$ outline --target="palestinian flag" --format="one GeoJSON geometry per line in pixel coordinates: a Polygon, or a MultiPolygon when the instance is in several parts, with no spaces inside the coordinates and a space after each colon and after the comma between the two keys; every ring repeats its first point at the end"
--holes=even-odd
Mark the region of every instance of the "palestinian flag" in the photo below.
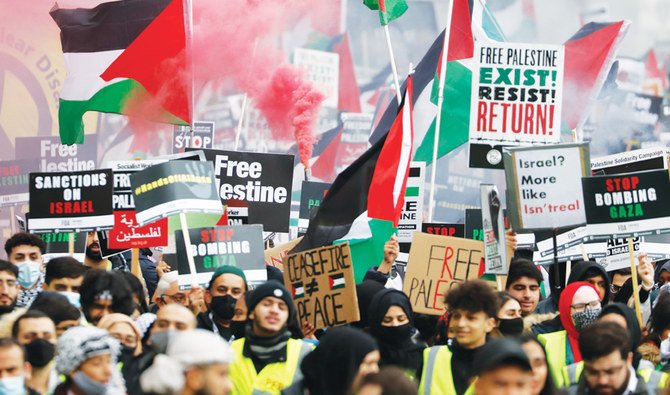
{"type": "Polygon", "coordinates": [[[399,18],[408,8],[407,4],[405,0],[363,0],[363,2],[370,10],[379,10],[380,23],[384,26],[393,20],[399,18]]]}
{"type": "Polygon", "coordinates": [[[304,287],[302,282],[297,282],[292,284],[292,295],[294,300],[297,299],[303,298],[305,296],[305,292],[304,287]]]}
{"type": "Polygon", "coordinates": [[[331,290],[340,289],[345,287],[345,281],[344,274],[342,273],[341,273],[333,275],[329,275],[329,286],[331,290]]]}
{"type": "Polygon", "coordinates": [[[124,0],[105,3],[91,0],[91,8],[60,8],[58,4],[49,12],[61,30],[61,42],[68,74],[60,95],[59,126],[62,144],[82,143],[84,138],[82,118],[86,111],[97,111],[141,116],[154,121],[178,124],[189,124],[191,120],[191,78],[187,65],[183,0],[124,0]]]}

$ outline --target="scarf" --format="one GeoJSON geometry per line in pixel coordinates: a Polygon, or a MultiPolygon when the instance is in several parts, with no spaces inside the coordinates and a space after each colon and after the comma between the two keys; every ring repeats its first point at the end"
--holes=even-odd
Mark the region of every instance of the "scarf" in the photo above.
{"type": "Polygon", "coordinates": [[[259,372],[267,365],[276,362],[282,362],[286,360],[287,344],[291,336],[290,332],[286,329],[282,332],[272,337],[265,337],[257,336],[253,331],[251,327],[251,323],[248,323],[245,332],[246,339],[243,352],[244,356],[252,359],[257,372],[259,372]]]}

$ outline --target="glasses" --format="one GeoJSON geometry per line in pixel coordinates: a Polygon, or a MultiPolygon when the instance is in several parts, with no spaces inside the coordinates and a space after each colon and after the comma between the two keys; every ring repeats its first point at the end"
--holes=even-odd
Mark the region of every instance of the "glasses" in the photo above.
{"type": "Polygon", "coordinates": [[[580,303],[571,305],[571,308],[575,310],[577,312],[579,312],[587,310],[592,310],[597,309],[601,307],[601,303],[599,300],[595,300],[590,302],[584,303],[580,303]]]}
{"type": "Polygon", "coordinates": [[[182,302],[186,301],[187,297],[185,294],[178,294],[180,293],[173,295],[169,295],[165,294],[160,297],[163,298],[168,298],[177,303],[184,303],[182,302]]]}

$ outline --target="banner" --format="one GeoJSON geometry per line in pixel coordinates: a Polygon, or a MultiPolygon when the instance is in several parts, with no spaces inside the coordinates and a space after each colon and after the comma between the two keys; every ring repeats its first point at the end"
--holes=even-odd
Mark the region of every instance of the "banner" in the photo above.
{"type": "Polygon", "coordinates": [[[93,134],[87,134],[83,144],[63,145],[60,142],[60,137],[56,136],[18,137],[15,140],[15,155],[16,159],[21,159],[38,160],[40,171],[45,172],[67,172],[93,170],[96,169],[97,159],[97,135],[93,134]]]}
{"type": "Polygon", "coordinates": [[[31,160],[0,161],[0,207],[24,203],[29,201],[29,173],[35,172],[39,172],[39,161],[35,159],[31,160]]]}
{"type": "Polygon", "coordinates": [[[668,149],[664,147],[650,148],[624,152],[597,158],[591,159],[591,170],[594,175],[608,175],[635,172],[649,170],[668,169],[667,161],[668,149]]]}
{"type": "Polygon", "coordinates": [[[426,166],[425,162],[410,162],[410,168],[406,188],[404,206],[398,224],[398,229],[397,236],[399,243],[411,243],[413,234],[420,231],[423,218],[424,186],[425,186],[426,166]]]}
{"type": "Polygon", "coordinates": [[[289,255],[284,258],[284,281],[288,289],[291,290],[294,302],[297,309],[299,322],[309,321],[316,329],[335,327],[360,320],[351,254],[348,243],[334,245],[322,247],[289,255]]]}
{"type": "Polygon", "coordinates": [[[483,222],[484,242],[485,264],[485,273],[490,274],[507,274],[507,264],[505,236],[504,237],[505,230],[503,218],[501,211],[502,204],[496,186],[488,184],[482,184],[480,188],[481,190],[481,201],[483,222]]]}
{"type": "Polygon", "coordinates": [[[196,121],[194,124],[193,132],[191,132],[191,125],[174,125],[173,135],[172,152],[175,153],[183,153],[186,147],[194,149],[209,149],[213,148],[214,134],[215,126],[214,122],[208,122],[196,121]]]}
{"type": "MultiPolygon", "coordinates": [[[[45,254],[69,254],[69,236],[71,232],[63,232],[55,233],[42,233],[39,235],[46,244],[45,254]]],[[[78,233],[74,233],[74,252],[84,252],[86,248],[86,232],[80,232],[78,233]]]]}
{"type": "Polygon", "coordinates": [[[137,223],[134,210],[118,210],[114,212],[114,228],[104,233],[108,233],[107,238],[108,248],[113,249],[145,248],[163,246],[167,246],[168,242],[168,218],[159,219],[144,226],[139,226],[137,223]]]}
{"type": "Polygon", "coordinates": [[[293,64],[306,72],[307,80],[313,83],[316,89],[325,95],[325,99],[322,104],[326,107],[338,108],[339,78],[339,55],[335,53],[312,49],[300,48],[295,48],[293,55],[293,64]]]}
{"type": "MultiPolygon", "coordinates": [[[[604,242],[597,242],[595,243],[587,243],[582,245],[578,245],[566,248],[559,252],[558,255],[557,262],[562,263],[562,262],[582,260],[583,256],[585,252],[589,260],[594,260],[601,264],[602,259],[604,259],[606,255],[604,242]]],[[[537,265],[552,265],[555,261],[552,251],[548,255],[542,256],[536,250],[533,255],[533,262],[537,265]]]]}
{"type": "MultiPolygon", "coordinates": [[[[588,233],[585,225],[556,235],[556,248],[559,253],[566,249],[583,243],[589,240],[588,233]]],[[[553,254],[554,245],[553,238],[548,238],[537,243],[537,249],[541,256],[545,256],[553,254]]]]}
{"type": "Polygon", "coordinates": [[[339,173],[349,166],[365,152],[369,146],[368,140],[372,126],[373,114],[367,113],[351,113],[345,112],[340,115],[342,122],[342,136],[337,151],[335,162],[335,168],[337,173],[339,173]]]}
{"type": "Polygon", "coordinates": [[[320,205],[331,184],[327,183],[307,181],[303,181],[300,198],[300,203],[298,223],[298,235],[301,236],[306,232],[310,220],[320,205]]]}
{"type": "Polygon", "coordinates": [[[521,143],[556,143],[560,142],[564,54],[564,47],[560,45],[550,45],[486,42],[477,42],[475,45],[474,58],[477,63],[474,68],[472,79],[472,100],[470,116],[470,143],[488,150],[484,156],[475,156],[479,151],[471,148],[470,159],[470,167],[502,168],[501,153],[492,145],[517,145],[521,143]]]}
{"type": "Polygon", "coordinates": [[[164,217],[183,212],[193,212],[223,214],[223,209],[217,195],[212,166],[207,162],[177,160],[156,165],[135,173],[130,176],[136,210],[136,221],[140,227],[164,217]]]}
{"type": "Polygon", "coordinates": [[[482,242],[459,238],[443,236],[430,235],[423,233],[416,233],[413,239],[403,285],[403,291],[409,298],[415,312],[424,314],[441,315],[445,312],[444,297],[452,286],[457,283],[478,278],[480,266],[484,264],[484,246],[482,242]]]}
{"type": "Polygon", "coordinates": [[[590,175],[588,143],[581,144],[566,144],[542,147],[525,147],[505,149],[504,156],[508,206],[512,228],[517,231],[526,230],[557,229],[572,226],[583,225],[585,221],[584,204],[580,178],[590,175]]]}
{"type": "MultiPolygon", "coordinates": [[[[631,267],[628,239],[622,238],[617,238],[615,239],[611,239],[606,242],[606,256],[603,262],[600,262],[607,272],[631,267]]],[[[640,253],[641,247],[644,241],[641,237],[632,238],[633,244],[634,257],[637,265],[637,259],[640,253]]]]}
{"type": "Polygon", "coordinates": [[[273,266],[278,268],[283,271],[283,258],[302,240],[302,236],[297,238],[286,243],[269,249],[264,250],[265,260],[265,266],[273,266]]]}
{"type": "Polygon", "coordinates": [[[112,210],[112,200],[113,188],[112,171],[107,169],[93,171],[46,173],[30,173],[30,216],[28,222],[28,227],[31,232],[37,233],[68,230],[81,231],[112,229],[114,222],[112,210]]]}
{"type": "MultiPolygon", "coordinates": [[[[266,281],[267,277],[263,252],[263,228],[259,225],[218,227],[189,229],[189,235],[192,243],[190,247],[193,255],[197,274],[196,275],[198,284],[204,288],[208,286],[213,273],[221,266],[234,266],[244,271],[249,287],[252,288],[266,281]]],[[[178,282],[180,289],[191,289],[191,277],[188,264],[187,252],[182,229],[174,233],[177,247],[178,277],[178,282]]]]}
{"type": "Polygon", "coordinates": [[[110,161],[109,166],[113,172],[114,187],[113,204],[114,210],[130,210],[134,211],[135,207],[132,188],[130,180],[130,175],[137,172],[158,164],[168,161],[164,159],[153,159],[151,160],[125,161],[110,161]]]}
{"type": "Polygon", "coordinates": [[[129,250],[129,248],[116,249],[109,247],[109,231],[101,231],[97,232],[100,248],[100,252],[103,259],[106,259],[111,256],[120,254],[129,250]]]}
{"type": "Polygon", "coordinates": [[[214,165],[216,181],[216,185],[221,202],[229,207],[237,207],[248,208],[248,220],[250,224],[262,224],[265,231],[276,232],[288,232],[289,228],[290,211],[294,163],[293,155],[255,153],[245,152],[214,150],[204,150],[206,160],[214,165]]]}
{"type": "Polygon", "coordinates": [[[631,175],[619,175],[584,177],[582,181],[586,213],[587,229],[591,239],[601,240],[642,236],[663,233],[670,231],[670,183],[667,170],[654,170],[635,173],[631,175]]]}
{"type": "Polygon", "coordinates": [[[431,223],[422,223],[422,232],[435,235],[456,237],[463,238],[465,237],[465,224],[453,224],[431,223]]]}

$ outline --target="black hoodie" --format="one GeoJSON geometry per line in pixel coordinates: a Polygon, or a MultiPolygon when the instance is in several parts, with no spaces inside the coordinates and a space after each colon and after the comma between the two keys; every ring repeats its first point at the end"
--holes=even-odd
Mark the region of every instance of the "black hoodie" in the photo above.
{"type": "Polygon", "coordinates": [[[641,338],[641,329],[634,310],[622,303],[611,303],[604,307],[601,312],[600,317],[602,317],[607,314],[612,314],[612,313],[620,315],[624,317],[627,323],[627,330],[630,334],[633,356],[633,367],[637,370],[641,357],[641,356],[637,349],[640,344],[641,338]]]}
{"type": "MultiPolygon", "coordinates": [[[[577,261],[572,264],[570,276],[568,278],[568,284],[580,281],[584,281],[588,278],[593,277],[595,273],[601,274],[605,281],[605,295],[601,303],[603,307],[608,303],[610,296],[610,280],[604,268],[599,264],[593,261],[585,261],[577,261]]],[[[558,301],[560,296],[560,292],[552,292],[551,296],[539,303],[535,313],[541,314],[558,312],[558,301]]]]}

